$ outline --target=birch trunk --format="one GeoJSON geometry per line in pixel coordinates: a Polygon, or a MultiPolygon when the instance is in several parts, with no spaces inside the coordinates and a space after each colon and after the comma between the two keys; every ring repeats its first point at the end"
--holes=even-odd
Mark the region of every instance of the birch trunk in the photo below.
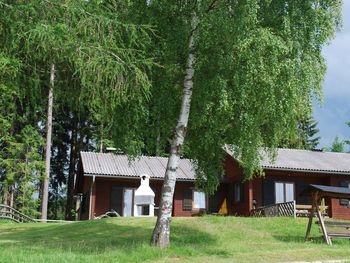
{"type": "Polygon", "coordinates": [[[153,233],[151,243],[153,245],[162,248],[167,248],[170,244],[170,227],[173,203],[173,198],[176,180],[177,170],[179,165],[181,148],[184,142],[186,133],[190,109],[193,85],[194,69],[195,58],[194,51],[194,33],[198,24],[198,19],[195,11],[192,15],[191,28],[191,34],[190,34],[188,47],[189,51],[186,68],[186,72],[184,80],[182,102],[177,124],[173,135],[165,176],[162,189],[162,195],[158,217],[153,233]]]}
{"type": "Polygon", "coordinates": [[[45,173],[43,181],[42,190],[42,194],[41,215],[41,219],[47,219],[48,197],[49,180],[50,174],[50,167],[51,151],[51,147],[52,125],[52,115],[53,97],[53,93],[55,74],[55,65],[51,63],[50,78],[50,86],[48,99],[47,122],[46,144],[45,155],[45,173]]]}

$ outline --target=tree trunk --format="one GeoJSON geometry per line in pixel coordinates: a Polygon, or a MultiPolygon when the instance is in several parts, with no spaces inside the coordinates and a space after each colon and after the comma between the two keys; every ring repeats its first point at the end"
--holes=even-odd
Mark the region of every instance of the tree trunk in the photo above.
{"type": "Polygon", "coordinates": [[[72,209],[74,209],[73,197],[74,191],[74,182],[75,170],[77,155],[77,123],[75,120],[74,123],[72,130],[71,145],[70,157],[69,172],[67,186],[67,199],[65,215],[66,220],[72,220],[73,218],[72,213],[72,209]]]}
{"type": "Polygon", "coordinates": [[[8,205],[8,186],[7,188],[6,183],[3,187],[2,192],[3,190],[2,197],[2,204],[4,205],[8,205]]]}
{"type": "Polygon", "coordinates": [[[14,207],[14,195],[15,187],[16,186],[12,185],[10,187],[10,202],[9,206],[12,207],[14,207]]]}
{"type": "Polygon", "coordinates": [[[162,195],[159,212],[157,219],[157,222],[153,231],[151,243],[153,245],[162,248],[167,248],[170,244],[170,226],[173,202],[173,198],[176,180],[177,170],[179,165],[181,148],[184,142],[190,110],[191,99],[193,86],[194,68],[195,59],[194,52],[194,33],[198,24],[198,20],[195,10],[192,15],[191,28],[191,32],[188,45],[189,51],[186,68],[186,72],[184,80],[182,102],[177,124],[172,139],[169,157],[162,189],[162,195]]]}
{"type": "Polygon", "coordinates": [[[41,219],[47,219],[48,197],[48,193],[50,173],[51,146],[52,126],[52,115],[53,97],[53,93],[55,74],[55,65],[51,63],[50,78],[50,86],[48,99],[47,122],[46,144],[45,155],[45,173],[43,181],[42,190],[42,194],[41,215],[41,219]]]}

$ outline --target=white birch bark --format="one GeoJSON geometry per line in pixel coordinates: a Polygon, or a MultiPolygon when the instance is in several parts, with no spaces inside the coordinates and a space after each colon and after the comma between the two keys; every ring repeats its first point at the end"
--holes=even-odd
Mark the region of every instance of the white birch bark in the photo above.
{"type": "Polygon", "coordinates": [[[170,245],[170,226],[173,204],[173,198],[176,180],[177,171],[180,159],[180,151],[184,141],[186,133],[189,116],[193,85],[195,57],[194,52],[194,33],[199,22],[195,10],[192,15],[191,28],[191,34],[190,34],[188,47],[189,51],[186,68],[186,72],[184,80],[182,102],[177,124],[171,143],[171,147],[164,179],[162,190],[162,194],[157,222],[153,232],[151,243],[153,245],[164,249],[170,245]]]}
{"type": "Polygon", "coordinates": [[[51,63],[50,78],[50,86],[48,99],[47,122],[46,144],[45,155],[45,173],[43,181],[42,193],[41,214],[41,219],[47,219],[48,197],[49,180],[50,174],[50,170],[51,148],[52,126],[52,117],[53,97],[53,93],[55,74],[55,65],[51,63]]]}

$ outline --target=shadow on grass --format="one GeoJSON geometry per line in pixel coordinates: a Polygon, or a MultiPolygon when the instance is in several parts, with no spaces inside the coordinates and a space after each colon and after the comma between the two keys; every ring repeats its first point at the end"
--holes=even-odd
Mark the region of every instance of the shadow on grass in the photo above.
{"type": "Polygon", "coordinates": [[[299,235],[273,235],[273,239],[274,238],[277,240],[290,243],[290,242],[297,243],[307,243],[311,242],[317,244],[321,244],[325,243],[323,238],[322,236],[318,236],[310,237],[312,238],[308,241],[305,241],[305,236],[299,235]]]}
{"type": "MultiPolygon", "coordinates": [[[[138,250],[148,249],[149,243],[153,228],[153,221],[143,221],[135,224],[136,220],[131,224],[119,223],[123,221],[107,219],[109,220],[97,220],[93,222],[79,222],[70,224],[31,226],[15,227],[6,229],[3,233],[0,233],[0,241],[2,249],[17,247],[32,249],[43,252],[51,250],[54,251],[60,250],[80,254],[98,254],[111,251],[123,253],[132,253],[138,250]]],[[[178,225],[172,226],[171,245],[171,251],[177,254],[182,254],[217,255],[221,257],[231,256],[226,251],[218,249],[215,245],[217,241],[213,236],[206,232],[198,229],[178,225]]]]}

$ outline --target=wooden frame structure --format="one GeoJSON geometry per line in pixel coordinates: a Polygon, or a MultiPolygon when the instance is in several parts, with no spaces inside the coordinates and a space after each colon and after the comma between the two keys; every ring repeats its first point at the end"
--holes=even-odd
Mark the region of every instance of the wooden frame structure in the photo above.
{"type": "Polygon", "coordinates": [[[316,213],[321,230],[325,241],[328,245],[332,245],[332,241],[331,238],[350,238],[350,231],[348,230],[350,227],[350,223],[344,222],[325,222],[322,215],[320,211],[320,202],[322,198],[327,198],[346,199],[350,200],[350,190],[349,188],[329,186],[320,185],[316,185],[310,184],[303,194],[312,197],[312,206],[309,217],[309,220],[306,233],[305,240],[309,240],[313,219],[316,213]],[[344,231],[331,231],[331,233],[328,233],[326,225],[337,227],[344,227],[347,229],[344,231]]]}

